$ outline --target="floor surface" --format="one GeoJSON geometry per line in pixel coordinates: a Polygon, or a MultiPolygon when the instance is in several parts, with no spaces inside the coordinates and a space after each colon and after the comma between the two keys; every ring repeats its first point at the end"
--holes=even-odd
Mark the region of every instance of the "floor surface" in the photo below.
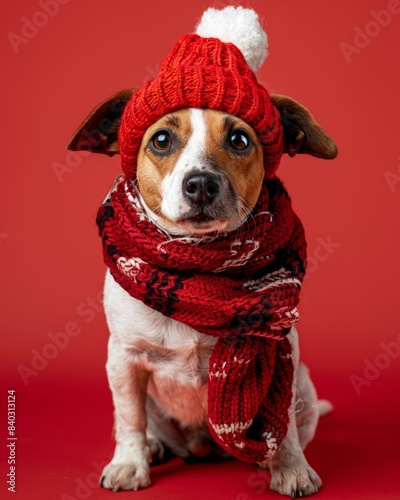
{"type": "MultiPolygon", "coordinates": [[[[152,486],[142,491],[113,493],[98,487],[98,480],[101,468],[112,454],[112,407],[105,376],[95,380],[71,380],[51,378],[42,373],[41,380],[34,381],[27,387],[17,387],[16,463],[17,467],[16,494],[8,492],[3,473],[0,498],[16,498],[26,500],[81,500],[92,499],[111,500],[115,499],[188,500],[244,500],[281,497],[269,489],[269,474],[252,465],[244,464],[234,460],[222,463],[188,465],[177,458],[164,465],[151,468],[152,486]]],[[[320,394],[331,397],[335,405],[333,413],[321,420],[316,437],[307,450],[307,458],[323,479],[323,487],[317,499],[362,499],[367,500],[400,499],[400,411],[397,394],[391,389],[398,391],[397,374],[390,368],[357,396],[348,376],[330,373],[320,374],[315,377],[320,394]]],[[[4,465],[4,446],[2,452],[2,469],[4,465]]]]}

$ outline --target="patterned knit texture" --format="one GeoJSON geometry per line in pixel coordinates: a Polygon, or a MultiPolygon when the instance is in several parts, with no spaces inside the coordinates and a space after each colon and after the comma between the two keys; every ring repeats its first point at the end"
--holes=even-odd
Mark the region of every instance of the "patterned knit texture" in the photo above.
{"type": "Polygon", "coordinates": [[[286,435],[292,396],[293,367],[290,344],[286,336],[292,326],[298,319],[297,307],[301,285],[305,270],[306,248],[303,227],[292,209],[290,200],[281,182],[276,178],[265,181],[256,208],[238,232],[229,233],[215,239],[172,238],[147,218],[131,180],[122,175],[117,178],[108,198],[99,211],[97,221],[103,242],[104,258],[114,278],[130,295],[167,316],[182,322],[205,334],[219,337],[210,359],[209,378],[209,428],[216,441],[225,449],[240,459],[251,462],[261,462],[271,457],[286,435]]]}
{"type": "Polygon", "coordinates": [[[254,73],[247,64],[240,50],[233,44],[223,42],[216,38],[203,38],[194,33],[182,37],[175,45],[163,62],[156,78],[148,82],[132,96],[125,109],[119,132],[119,138],[122,168],[127,177],[135,178],[137,157],[142,138],[147,128],[164,115],[183,108],[206,108],[224,111],[242,119],[254,128],[264,148],[264,162],[266,177],[273,177],[282,153],[283,136],[279,113],[272,103],[267,90],[258,83],[254,73]]]}

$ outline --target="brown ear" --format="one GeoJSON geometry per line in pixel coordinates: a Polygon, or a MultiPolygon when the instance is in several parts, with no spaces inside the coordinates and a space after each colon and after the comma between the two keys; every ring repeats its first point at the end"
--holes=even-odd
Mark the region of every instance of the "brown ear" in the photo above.
{"type": "Polygon", "coordinates": [[[269,97],[279,111],[284,132],[284,152],[293,157],[297,154],[309,154],[316,157],[326,159],[332,159],[336,157],[338,152],[335,142],[331,138],[325,131],[316,121],[310,112],[303,106],[292,98],[283,95],[273,94],[269,97]]]}
{"type": "Polygon", "coordinates": [[[73,135],[66,148],[73,151],[86,150],[96,153],[100,153],[112,156],[119,153],[118,134],[122,114],[127,103],[134,92],[132,88],[117,93],[97,106],[89,115],[79,127],[73,135]]]}

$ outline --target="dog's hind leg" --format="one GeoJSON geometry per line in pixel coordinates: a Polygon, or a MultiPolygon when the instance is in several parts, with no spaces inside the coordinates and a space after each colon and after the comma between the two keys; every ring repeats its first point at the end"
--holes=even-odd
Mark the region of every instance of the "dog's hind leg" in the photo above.
{"type": "Polygon", "coordinates": [[[185,446],[185,438],[177,423],[154,401],[152,397],[148,394],[146,407],[148,422],[147,431],[147,435],[150,451],[150,462],[153,464],[159,464],[165,462],[171,456],[175,456],[184,457],[188,456],[188,452],[185,446]]]}
{"type": "Polygon", "coordinates": [[[296,422],[300,445],[303,450],[313,438],[315,434],[319,418],[329,413],[333,407],[329,401],[325,400],[318,400],[316,390],[310,377],[308,368],[301,362],[298,369],[297,380],[298,400],[296,406],[296,422]]]}

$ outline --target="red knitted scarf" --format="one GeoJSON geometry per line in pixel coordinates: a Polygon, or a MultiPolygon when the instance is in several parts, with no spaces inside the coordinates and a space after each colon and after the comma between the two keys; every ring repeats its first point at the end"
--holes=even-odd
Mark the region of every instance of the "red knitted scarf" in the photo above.
{"type": "Polygon", "coordinates": [[[286,336],[298,316],[296,307],[305,270],[306,246],[303,229],[300,221],[293,211],[290,200],[281,182],[275,177],[265,181],[258,203],[252,214],[238,230],[211,238],[182,238],[170,236],[148,219],[132,182],[122,175],[117,178],[108,197],[99,210],[97,221],[103,242],[104,259],[116,281],[132,296],[165,315],[187,324],[199,332],[219,337],[211,356],[209,367],[208,403],[209,429],[217,443],[239,459],[251,462],[260,462],[270,458],[286,435],[289,418],[288,412],[292,396],[293,366],[290,344],[286,336]]]}

